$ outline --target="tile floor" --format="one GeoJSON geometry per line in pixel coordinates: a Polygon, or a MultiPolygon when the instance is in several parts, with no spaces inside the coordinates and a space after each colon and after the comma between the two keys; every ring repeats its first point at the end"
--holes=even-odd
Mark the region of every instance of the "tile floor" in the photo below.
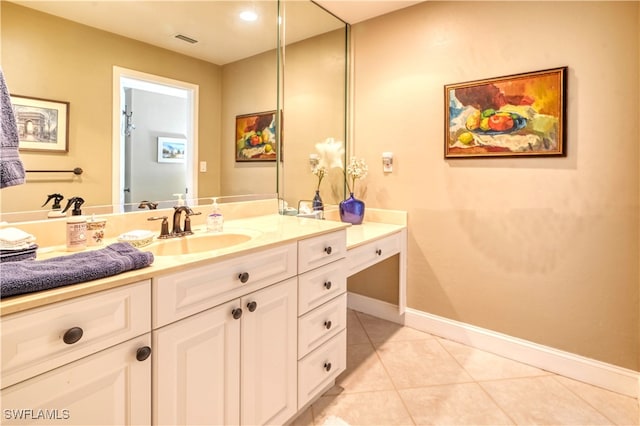
{"type": "Polygon", "coordinates": [[[640,418],[637,400],[516,362],[406,327],[358,312],[349,310],[347,335],[348,351],[347,370],[338,377],[336,385],[293,421],[293,425],[537,425],[638,425],[640,418]]]}

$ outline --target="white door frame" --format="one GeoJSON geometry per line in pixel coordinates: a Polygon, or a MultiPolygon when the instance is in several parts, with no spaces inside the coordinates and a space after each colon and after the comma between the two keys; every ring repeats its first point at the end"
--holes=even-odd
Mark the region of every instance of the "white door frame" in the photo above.
{"type": "Polygon", "coordinates": [[[115,211],[122,211],[122,207],[116,208],[124,203],[123,187],[124,183],[124,145],[125,141],[123,119],[123,108],[124,102],[121,78],[130,78],[178,88],[188,91],[187,104],[189,118],[187,122],[187,173],[186,180],[190,193],[190,198],[198,198],[198,130],[199,86],[194,84],[137,71],[117,66],[113,66],[113,70],[112,137],[112,202],[115,211]]]}

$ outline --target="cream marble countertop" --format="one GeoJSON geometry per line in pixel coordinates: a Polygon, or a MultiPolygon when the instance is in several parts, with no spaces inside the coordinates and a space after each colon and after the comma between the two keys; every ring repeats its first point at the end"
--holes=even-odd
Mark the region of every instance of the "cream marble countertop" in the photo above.
{"type": "Polygon", "coordinates": [[[360,225],[354,225],[347,228],[347,250],[354,248],[380,238],[382,238],[400,231],[406,227],[406,225],[402,225],[371,222],[366,222],[360,225]]]}
{"type": "MultiPolygon", "coordinates": [[[[164,274],[204,265],[225,259],[246,254],[270,247],[308,238],[349,227],[349,225],[338,221],[309,219],[277,214],[271,214],[262,216],[225,221],[224,233],[246,232],[254,236],[249,241],[217,250],[178,256],[155,256],[153,264],[147,267],[88,282],[64,286],[47,290],[0,299],[0,316],[6,315],[64,300],[109,289],[152,278],[164,274]]],[[[349,232],[355,245],[362,239],[381,232],[390,232],[382,223],[377,225],[349,232]]],[[[64,255],[69,255],[64,246],[42,248],[38,253],[38,260],[64,255]]],[[[204,233],[203,226],[193,227],[195,236],[204,233]]],[[[115,238],[104,240],[104,246],[115,242],[115,238]]],[[[88,249],[97,249],[103,246],[88,249]]]]}

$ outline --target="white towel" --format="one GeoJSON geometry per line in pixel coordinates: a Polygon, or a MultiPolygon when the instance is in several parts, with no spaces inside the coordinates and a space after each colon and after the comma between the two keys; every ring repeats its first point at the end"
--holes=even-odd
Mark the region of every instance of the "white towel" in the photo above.
{"type": "Polygon", "coordinates": [[[25,181],[25,174],[24,167],[18,152],[19,141],[17,125],[10,99],[9,92],[6,85],[2,69],[0,67],[0,104],[1,108],[0,115],[0,188],[23,184],[25,181]]]}
{"type": "Polygon", "coordinates": [[[33,235],[14,227],[9,227],[0,229],[0,249],[18,249],[27,248],[31,243],[35,241],[35,237],[33,235]]]}

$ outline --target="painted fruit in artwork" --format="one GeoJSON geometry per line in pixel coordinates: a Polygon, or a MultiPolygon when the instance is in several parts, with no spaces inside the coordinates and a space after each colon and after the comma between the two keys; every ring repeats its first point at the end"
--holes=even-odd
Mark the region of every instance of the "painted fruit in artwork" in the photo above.
{"type": "Polygon", "coordinates": [[[474,138],[471,132],[464,132],[458,136],[458,141],[466,145],[470,145],[474,142],[474,138]]]}
{"type": "Polygon", "coordinates": [[[480,127],[481,115],[480,111],[476,110],[475,110],[467,117],[466,122],[466,128],[470,130],[474,130],[480,127]]]}
{"type": "Polygon", "coordinates": [[[514,123],[513,119],[510,114],[497,113],[491,116],[488,121],[488,125],[491,130],[498,131],[505,131],[510,129],[514,127],[514,123]]]}

